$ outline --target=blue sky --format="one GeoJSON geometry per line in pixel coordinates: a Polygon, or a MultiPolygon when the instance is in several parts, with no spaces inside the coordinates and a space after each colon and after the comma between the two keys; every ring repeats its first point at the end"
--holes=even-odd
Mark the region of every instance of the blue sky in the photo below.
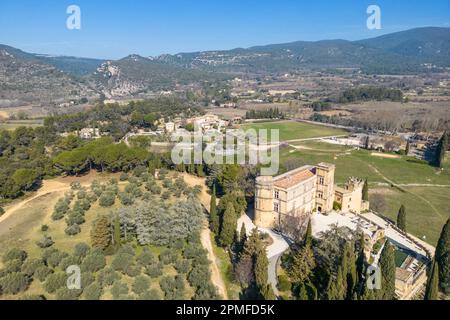
{"type": "Polygon", "coordinates": [[[362,39],[411,28],[425,26],[450,27],[450,0],[308,0],[207,0],[166,0],[162,1],[150,0],[130,0],[126,1],[110,0],[0,0],[0,43],[10,45],[29,52],[115,59],[123,57],[131,53],[136,53],[144,56],[193,51],[227,49],[301,40],[345,39],[350,40],[362,39]],[[382,15],[382,30],[371,30],[366,29],[366,9],[371,3],[380,6],[382,15]],[[67,30],[66,25],[66,8],[73,3],[81,8],[82,30],[67,30]]]}

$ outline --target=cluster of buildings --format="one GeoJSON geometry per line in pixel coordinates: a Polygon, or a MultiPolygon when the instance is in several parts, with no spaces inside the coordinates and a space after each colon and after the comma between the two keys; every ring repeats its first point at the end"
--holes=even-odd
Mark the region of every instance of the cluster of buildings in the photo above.
{"type": "Polygon", "coordinates": [[[174,132],[178,129],[186,126],[187,125],[193,125],[194,128],[198,127],[204,131],[215,129],[220,131],[223,128],[227,127],[230,123],[228,121],[222,120],[217,115],[211,114],[206,114],[206,115],[185,119],[177,118],[172,121],[167,122],[163,119],[159,119],[158,131],[161,133],[165,133],[169,134],[174,132]]]}
{"type": "Polygon", "coordinates": [[[277,176],[261,176],[256,179],[254,213],[254,223],[257,227],[265,229],[274,229],[282,231],[284,218],[288,223],[293,218],[312,220],[314,236],[320,236],[322,232],[328,230],[332,225],[345,226],[352,230],[362,231],[365,242],[365,252],[367,260],[370,264],[377,264],[382,249],[387,239],[396,246],[398,252],[406,252],[405,259],[397,265],[396,274],[396,294],[401,299],[412,299],[420,290],[426,281],[426,268],[432,254],[418,241],[408,234],[400,230],[393,224],[369,210],[369,202],[363,200],[363,191],[364,181],[353,176],[342,186],[337,186],[334,179],[335,173],[335,165],[327,163],[320,163],[316,165],[307,165],[277,176]]]}

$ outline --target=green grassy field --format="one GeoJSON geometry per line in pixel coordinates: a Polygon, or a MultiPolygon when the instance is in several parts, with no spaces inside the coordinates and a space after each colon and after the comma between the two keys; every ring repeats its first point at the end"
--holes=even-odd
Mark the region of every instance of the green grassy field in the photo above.
{"type": "Polygon", "coordinates": [[[281,121],[277,122],[272,122],[258,123],[246,124],[241,127],[244,129],[254,129],[258,130],[263,129],[271,130],[272,129],[279,130],[280,134],[280,140],[284,141],[288,140],[301,139],[305,139],[338,135],[345,135],[347,132],[343,130],[320,125],[317,125],[306,123],[290,121],[281,121]]]}
{"type": "Polygon", "coordinates": [[[22,126],[35,128],[43,125],[43,120],[9,120],[4,122],[0,122],[0,130],[7,130],[11,131],[17,129],[15,128],[22,127],[22,126]]]}

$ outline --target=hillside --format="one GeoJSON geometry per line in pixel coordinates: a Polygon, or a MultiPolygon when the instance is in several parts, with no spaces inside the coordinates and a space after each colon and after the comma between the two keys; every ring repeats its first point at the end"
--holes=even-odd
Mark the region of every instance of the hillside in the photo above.
{"type": "Polygon", "coordinates": [[[435,65],[436,71],[443,67],[450,67],[450,28],[419,28],[360,41],[328,40],[312,42],[300,41],[290,43],[251,47],[247,49],[236,49],[224,51],[211,51],[192,53],[182,53],[175,55],[164,55],[156,58],[161,61],[186,67],[220,71],[237,72],[285,72],[294,69],[339,67],[349,67],[360,68],[367,73],[409,73],[428,70],[423,64],[435,65]]]}

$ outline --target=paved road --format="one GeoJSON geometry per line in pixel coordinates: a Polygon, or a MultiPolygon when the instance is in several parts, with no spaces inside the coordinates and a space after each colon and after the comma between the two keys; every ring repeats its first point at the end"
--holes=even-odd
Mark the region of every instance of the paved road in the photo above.
{"type": "MultiPolygon", "coordinates": [[[[287,241],[281,236],[273,232],[272,230],[264,228],[258,228],[259,232],[268,233],[273,240],[273,242],[267,249],[267,256],[269,260],[268,273],[269,283],[271,284],[275,294],[278,295],[278,291],[277,286],[278,282],[277,277],[277,264],[279,259],[285,251],[289,249],[289,245],[287,241]]],[[[247,235],[250,235],[251,233],[256,227],[248,215],[244,215],[239,218],[238,223],[238,232],[241,228],[243,222],[246,229],[247,235]]]]}

